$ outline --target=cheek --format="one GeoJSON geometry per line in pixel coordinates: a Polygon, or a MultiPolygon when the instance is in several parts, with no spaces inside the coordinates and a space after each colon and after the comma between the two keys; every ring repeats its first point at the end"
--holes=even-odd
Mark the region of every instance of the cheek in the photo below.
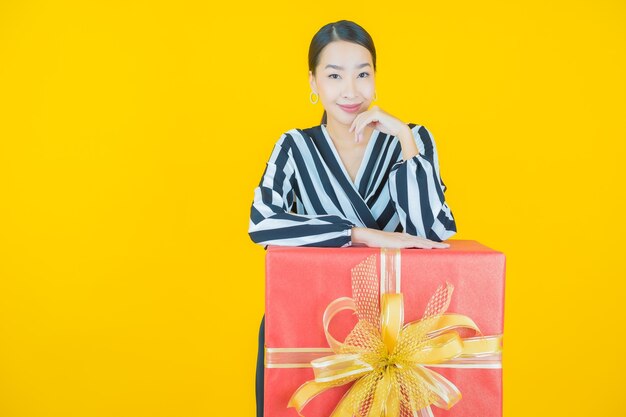
{"type": "Polygon", "coordinates": [[[318,84],[320,89],[320,90],[324,96],[332,98],[333,96],[337,94],[337,89],[332,83],[324,82],[325,83],[318,84]]]}
{"type": "Polygon", "coordinates": [[[373,96],[374,94],[375,88],[375,84],[373,80],[366,82],[363,88],[364,95],[365,94],[369,96],[373,96]]]}

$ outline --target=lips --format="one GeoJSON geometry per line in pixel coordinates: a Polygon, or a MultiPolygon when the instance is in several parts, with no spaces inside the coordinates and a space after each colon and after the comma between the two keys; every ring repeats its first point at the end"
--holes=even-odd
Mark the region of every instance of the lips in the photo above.
{"type": "Polygon", "coordinates": [[[352,113],[357,111],[360,108],[361,104],[348,105],[344,105],[338,104],[344,111],[352,113]]]}

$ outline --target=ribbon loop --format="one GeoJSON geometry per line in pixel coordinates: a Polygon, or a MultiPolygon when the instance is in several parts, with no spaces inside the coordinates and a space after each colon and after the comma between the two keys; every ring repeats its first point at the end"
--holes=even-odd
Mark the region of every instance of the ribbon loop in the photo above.
{"type": "Polygon", "coordinates": [[[380,316],[381,324],[381,330],[383,341],[387,349],[388,355],[394,352],[398,340],[403,326],[404,315],[403,300],[403,296],[400,292],[396,294],[384,294],[381,299],[381,312],[380,316]]]}
{"type": "Polygon", "coordinates": [[[339,353],[344,344],[338,341],[330,334],[329,327],[331,321],[336,314],[344,310],[349,310],[356,311],[356,306],[353,299],[348,297],[341,297],[329,303],[323,315],[323,327],[327,341],[330,347],[334,352],[339,353]]]}
{"type": "Polygon", "coordinates": [[[362,359],[362,355],[358,354],[338,354],[320,358],[312,361],[311,362],[317,382],[325,382],[334,381],[355,375],[363,374],[372,371],[373,367],[362,359]]]}

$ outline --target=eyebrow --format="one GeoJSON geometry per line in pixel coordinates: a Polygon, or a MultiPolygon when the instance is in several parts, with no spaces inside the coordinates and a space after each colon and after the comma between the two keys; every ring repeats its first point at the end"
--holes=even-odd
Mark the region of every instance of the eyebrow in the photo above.
{"type": "MultiPolygon", "coordinates": [[[[332,68],[339,70],[343,70],[344,68],[340,66],[332,64],[329,64],[323,69],[332,68]]],[[[354,69],[359,69],[368,66],[372,67],[371,66],[369,63],[363,63],[354,67],[356,68],[354,69]]]]}

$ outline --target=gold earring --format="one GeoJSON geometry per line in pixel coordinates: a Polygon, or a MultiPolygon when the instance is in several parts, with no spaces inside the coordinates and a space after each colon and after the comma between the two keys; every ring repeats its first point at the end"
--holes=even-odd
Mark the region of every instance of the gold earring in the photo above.
{"type": "Polygon", "coordinates": [[[375,97],[374,95],[373,101],[376,101],[377,99],[377,93],[375,90],[375,97]]]}
{"type": "Polygon", "coordinates": [[[316,104],[319,100],[319,96],[315,93],[312,91],[311,90],[310,96],[310,100],[312,104],[316,104]],[[313,95],[317,96],[316,97],[315,101],[313,101],[313,95]]]}

